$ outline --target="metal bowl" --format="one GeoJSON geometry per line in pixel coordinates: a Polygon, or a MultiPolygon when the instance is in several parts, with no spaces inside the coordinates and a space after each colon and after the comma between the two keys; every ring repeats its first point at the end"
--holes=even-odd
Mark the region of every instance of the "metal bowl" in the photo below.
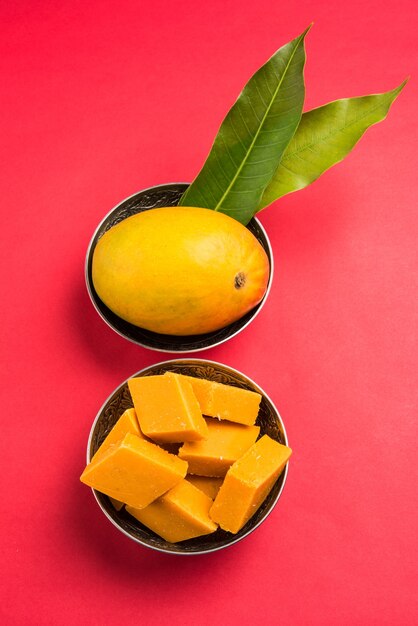
{"type": "Polygon", "coordinates": [[[176,353],[201,351],[218,345],[233,337],[243,330],[255,317],[261,309],[269,293],[273,276],[273,255],[269,240],[265,231],[260,222],[254,217],[250,222],[247,227],[255,236],[261,244],[266,252],[270,263],[270,273],[266,292],[261,302],[254,308],[237,321],[219,330],[204,334],[184,336],[178,336],[156,333],[136,326],[127,322],[115,314],[101,301],[94,288],[92,278],[92,259],[95,247],[101,236],[114,225],[134,214],[154,208],[177,205],[182,195],[189,186],[185,183],[170,183],[145,189],[124,200],[111,210],[99,225],[95,232],[89,245],[86,257],[85,270],[86,284],[92,303],[103,320],[118,334],[136,344],[156,351],[176,353]]]}
{"type": "MultiPolygon", "coordinates": [[[[161,538],[132,517],[123,509],[117,512],[107,496],[93,489],[94,495],[101,509],[108,519],[124,534],[140,544],[158,551],[180,555],[189,555],[213,552],[234,544],[250,534],[265,520],[276,504],[283,490],[288,471],[288,463],[268,496],[256,513],[238,533],[234,534],[218,529],[215,533],[177,543],[171,543],[161,538]]],[[[256,423],[260,428],[260,435],[267,434],[280,443],[289,445],[284,425],[276,408],[265,392],[252,380],[240,372],[228,366],[208,360],[194,359],[177,359],[159,363],[146,368],[135,374],[136,377],[163,374],[168,371],[204,378],[258,392],[262,395],[259,414],[256,423]]],[[[125,409],[133,407],[127,383],[125,380],[111,395],[100,410],[92,426],[87,447],[87,464],[92,457],[125,409]]]]}

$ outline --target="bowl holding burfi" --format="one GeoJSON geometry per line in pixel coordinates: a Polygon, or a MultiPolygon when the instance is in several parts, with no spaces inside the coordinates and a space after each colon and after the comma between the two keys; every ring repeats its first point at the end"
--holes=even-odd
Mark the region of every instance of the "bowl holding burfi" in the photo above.
{"type": "Polygon", "coordinates": [[[136,373],[117,387],[100,410],[92,426],[87,449],[87,463],[80,480],[90,487],[103,513],[121,532],[142,545],[166,553],[188,555],[212,552],[233,544],[252,533],[266,518],[276,504],[282,492],[288,472],[288,460],[291,454],[284,425],[278,411],[269,397],[255,382],[240,372],[223,364],[201,359],[177,359],[150,366],[136,373]]]}

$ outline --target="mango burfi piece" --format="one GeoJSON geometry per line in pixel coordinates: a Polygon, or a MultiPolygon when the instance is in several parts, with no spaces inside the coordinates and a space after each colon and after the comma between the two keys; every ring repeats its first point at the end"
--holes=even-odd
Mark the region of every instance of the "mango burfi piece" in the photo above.
{"type": "Polygon", "coordinates": [[[201,476],[224,477],[231,465],[243,455],[257,439],[260,430],[259,426],[249,426],[221,420],[207,418],[208,435],[207,439],[193,442],[187,442],[179,449],[179,457],[188,462],[188,474],[196,474],[201,476]]]}
{"type": "Polygon", "coordinates": [[[130,408],[125,410],[108,434],[92,458],[91,463],[95,460],[109,448],[109,446],[114,444],[123,439],[126,434],[129,433],[136,435],[139,437],[143,438],[143,435],[140,429],[136,413],[134,408],[130,408]]]}
{"type": "Polygon", "coordinates": [[[167,541],[174,543],[212,533],[218,528],[209,516],[209,510],[213,502],[209,497],[186,480],[183,480],[169,491],[145,508],[139,509],[129,506],[125,507],[127,511],[140,522],[167,541]]]}
{"type": "Polygon", "coordinates": [[[172,443],[198,440],[207,437],[207,426],[200,409],[199,405],[189,382],[183,378],[173,373],[168,373],[161,376],[150,376],[128,379],[128,385],[141,429],[144,434],[159,443],[172,443]]]}
{"type": "Polygon", "coordinates": [[[200,407],[202,414],[204,415],[247,425],[253,425],[257,418],[262,397],[259,393],[225,384],[212,381],[191,376],[180,375],[188,381],[191,385],[200,407]]]}
{"type": "Polygon", "coordinates": [[[193,391],[196,397],[201,409],[202,414],[207,415],[211,415],[206,410],[212,405],[213,391],[213,387],[212,382],[208,380],[203,378],[199,378],[192,376],[183,375],[179,375],[185,380],[187,380],[192,386],[193,391]]]}
{"type": "Polygon", "coordinates": [[[223,482],[223,478],[216,477],[200,476],[192,474],[187,474],[186,479],[189,482],[204,493],[210,498],[214,500],[223,482]]]}
{"type": "Polygon", "coordinates": [[[111,497],[109,498],[112,505],[114,507],[116,511],[120,511],[124,506],[124,503],[111,497]]]}
{"type": "Polygon", "coordinates": [[[271,490],[289,458],[292,452],[290,448],[275,441],[265,434],[237,461],[232,465],[227,474],[210,511],[211,518],[219,524],[221,528],[232,533],[237,533],[256,512],[271,490]]]}
{"type": "Polygon", "coordinates": [[[119,442],[112,445],[94,461],[87,465],[80,479],[84,483],[110,497],[134,507],[139,508],[145,507],[183,479],[187,472],[187,463],[150,442],[135,435],[129,433],[119,442]]]}

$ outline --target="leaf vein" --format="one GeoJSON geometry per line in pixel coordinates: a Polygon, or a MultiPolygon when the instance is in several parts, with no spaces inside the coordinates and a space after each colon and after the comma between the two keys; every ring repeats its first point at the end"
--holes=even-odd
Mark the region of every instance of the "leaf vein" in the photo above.
{"type": "MultiPolygon", "coordinates": [[[[223,195],[214,210],[218,210],[225,198],[231,190],[247,160],[249,154],[256,143],[261,129],[267,118],[273,104],[274,98],[278,93],[285,77],[288,69],[298,49],[300,44],[303,40],[303,36],[300,36],[291,53],[278,82],[277,86],[272,95],[272,99],[260,123],[259,127],[254,136],[248,150],[247,154],[241,163],[239,168],[230,182],[223,195]]],[[[252,107],[252,104],[250,98],[249,100],[252,107]]]]}
{"type": "Polygon", "coordinates": [[[364,119],[371,115],[380,108],[383,106],[381,102],[376,105],[376,106],[369,109],[362,115],[332,130],[326,135],[322,137],[316,137],[311,143],[303,145],[289,153],[285,153],[283,156],[283,160],[287,160],[292,157],[314,146],[320,145],[326,141],[330,138],[358,123],[359,123],[364,119]]]}

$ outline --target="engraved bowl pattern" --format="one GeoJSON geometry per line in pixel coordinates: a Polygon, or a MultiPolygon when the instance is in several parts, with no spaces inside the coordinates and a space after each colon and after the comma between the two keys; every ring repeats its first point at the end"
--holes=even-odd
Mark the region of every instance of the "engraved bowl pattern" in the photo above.
{"type": "MultiPolygon", "coordinates": [[[[237,542],[257,528],[272,510],[279,498],[284,486],[288,471],[287,465],[278,479],[269,495],[256,513],[239,532],[235,535],[219,529],[213,534],[173,544],[159,537],[137,521],[124,510],[117,512],[106,495],[93,490],[96,499],[103,512],[114,525],[126,535],[142,545],[164,552],[183,555],[200,554],[215,551],[237,542]]],[[[281,443],[287,445],[287,438],[284,426],[278,411],[270,399],[258,385],[239,371],[219,363],[197,359],[177,359],[153,365],[135,374],[134,376],[160,375],[168,371],[204,378],[218,382],[258,392],[263,396],[256,424],[260,427],[260,435],[266,434],[281,443]]],[[[89,439],[87,453],[88,463],[125,409],[132,407],[132,403],[126,380],[112,394],[100,410],[92,427],[89,439]]]]}
{"type": "Polygon", "coordinates": [[[87,289],[94,307],[105,322],[115,331],[123,337],[139,345],[156,351],[176,353],[187,352],[193,352],[207,349],[220,344],[236,335],[248,325],[261,309],[268,295],[273,277],[273,258],[271,246],[266,233],[258,220],[253,218],[247,226],[264,248],[270,261],[270,274],[266,293],[262,301],[252,310],[235,322],[219,330],[200,335],[178,336],[160,334],[136,326],[127,322],[115,314],[100,300],[93,286],[91,270],[93,253],[98,240],[110,228],[124,219],[137,213],[154,208],[177,205],[182,195],[189,185],[185,183],[171,183],[153,187],[139,192],[123,201],[112,210],[99,225],[91,241],[87,252],[85,268],[85,274],[87,289]]]}

